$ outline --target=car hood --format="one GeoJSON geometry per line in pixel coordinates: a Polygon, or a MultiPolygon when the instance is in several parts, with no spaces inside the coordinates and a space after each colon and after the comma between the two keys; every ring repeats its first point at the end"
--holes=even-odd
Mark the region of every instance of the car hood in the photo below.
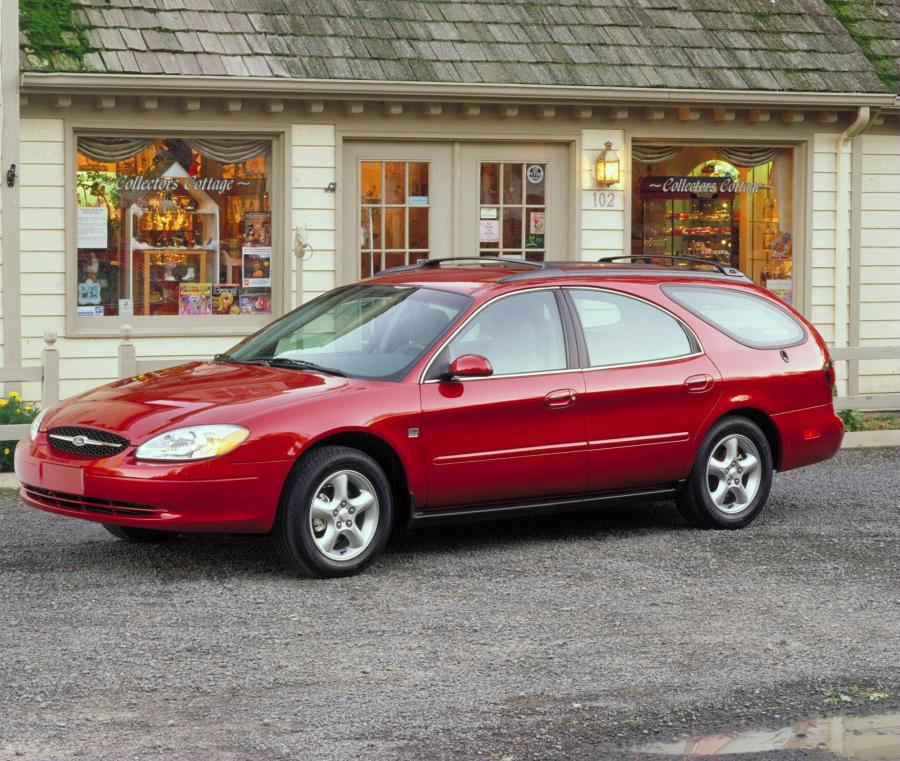
{"type": "Polygon", "coordinates": [[[223,423],[243,423],[259,412],[271,411],[273,398],[278,396],[285,405],[339,390],[356,382],[349,379],[290,369],[222,362],[196,362],[116,381],[63,402],[49,412],[43,424],[44,429],[60,426],[80,426],[93,427],[122,434],[135,444],[160,432],[178,426],[223,423]]]}

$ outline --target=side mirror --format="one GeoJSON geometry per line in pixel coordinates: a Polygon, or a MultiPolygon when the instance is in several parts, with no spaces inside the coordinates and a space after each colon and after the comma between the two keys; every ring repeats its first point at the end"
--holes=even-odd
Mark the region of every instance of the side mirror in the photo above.
{"type": "Polygon", "coordinates": [[[492,376],[493,369],[488,359],[480,355],[470,354],[460,356],[453,360],[450,365],[448,375],[449,378],[471,378],[492,376]]]}

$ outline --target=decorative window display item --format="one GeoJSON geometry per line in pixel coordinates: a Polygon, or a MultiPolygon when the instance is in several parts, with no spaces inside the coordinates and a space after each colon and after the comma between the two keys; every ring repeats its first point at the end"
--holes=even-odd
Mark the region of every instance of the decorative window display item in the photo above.
{"type": "Polygon", "coordinates": [[[190,317],[270,313],[272,289],[271,144],[268,140],[176,138],[77,137],[77,316],[86,316],[86,307],[101,306],[105,316],[120,316],[120,304],[128,304],[136,317],[171,315],[190,317]],[[243,287],[253,287],[254,304],[263,298],[267,310],[241,311],[240,291],[243,287]]]}

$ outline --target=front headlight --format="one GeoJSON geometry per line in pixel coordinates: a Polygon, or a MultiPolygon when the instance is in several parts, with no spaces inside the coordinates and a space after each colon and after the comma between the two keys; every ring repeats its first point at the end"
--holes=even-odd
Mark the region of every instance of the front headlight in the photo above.
{"type": "Polygon", "coordinates": [[[38,414],[31,423],[30,430],[30,438],[32,442],[37,438],[44,418],[52,407],[46,407],[38,413],[38,414]]]}
{"type": "Polygon", "coordinates": [[[146,460],[195,460],[211,458],[230,452],[246,440],[250,431],[242,426],[230,425],[202,425],[173,430],[159,435],[141,445],[136,451],[135,458],[146,460]]]}

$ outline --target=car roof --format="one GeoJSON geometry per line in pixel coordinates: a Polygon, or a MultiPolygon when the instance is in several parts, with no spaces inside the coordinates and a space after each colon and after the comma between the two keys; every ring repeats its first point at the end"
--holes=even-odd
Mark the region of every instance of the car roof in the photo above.
{"type": "Polygon", "coordinates": [[[717,263],[682,257],[653,257],[657,262],[661,259],[680,260],[669,265],[631,260],[649,258],[625,256],[592,262],[562,261],[535,262],[505,257],[488,257],[427,260],[416,264],[384,270],[363,282],[438,288],[469,294],[489,286],[550,283],[588,278],[601,281],[631,279],[649,280],[660,283],[685,280],[714,281],[732,284],[749,284],[749,278],[735,268],[717,263]]]}

